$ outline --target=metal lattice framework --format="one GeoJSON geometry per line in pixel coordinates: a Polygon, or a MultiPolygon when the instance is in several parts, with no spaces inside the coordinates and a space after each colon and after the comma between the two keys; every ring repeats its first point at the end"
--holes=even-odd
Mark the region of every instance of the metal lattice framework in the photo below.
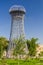
{"type": "Polygon", "coordinates": [[[24,35],[24,18],[25,12],[26,12],[24,7],[19,5],[20,6],[17,5],[15,5],[11,7],[9,11],[9,12],[11,15],[11,21],[12,19],[11,23],[11,27],[10,38],[9,49],[8,50],[13,48],[13,45],[12,40],[16,38],[19,38],[21,36],[19,35],[24,35]]]}

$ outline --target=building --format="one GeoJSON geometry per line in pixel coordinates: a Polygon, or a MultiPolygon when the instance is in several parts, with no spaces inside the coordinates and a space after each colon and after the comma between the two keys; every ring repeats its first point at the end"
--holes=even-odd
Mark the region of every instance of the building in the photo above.
{"type": "Polygon", "coordinates": [[[41,52],[43,52],[43,45],[41,44],[39,44],[39,45],[36,50],[37,50],[36,56],[38,57],[41,52]]]}

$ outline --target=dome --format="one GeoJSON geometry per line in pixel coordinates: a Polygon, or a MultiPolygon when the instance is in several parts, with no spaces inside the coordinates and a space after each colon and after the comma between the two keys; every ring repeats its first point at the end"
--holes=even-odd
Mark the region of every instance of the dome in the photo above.
{"type": "Polygon", "coordinates": [[[25,8],[22,6],[18,5],[14,5],[9,9],[9,13],[16,12],[16,11],[20,11],[24,13],[26,12],[25,8]]]}

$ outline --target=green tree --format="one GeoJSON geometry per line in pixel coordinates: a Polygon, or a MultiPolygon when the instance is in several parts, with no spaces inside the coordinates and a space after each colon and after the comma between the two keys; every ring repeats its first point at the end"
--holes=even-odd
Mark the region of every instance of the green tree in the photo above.
{"type": "Polygon", "coordinates": [[[31,56],[35,56],[36,52],[36,47],[38,46],[37,43],[38,38],[33,38],[30,40],[25,41],[27,42],[27,46],[29,51],[29,55],[31,56]]]}
{"type": "Polygon", "coordinates": [[[0,59],[2,55],[5,49],[6,52],[8,46],[8,42],[10,42],[4,37],[0,37],[0,59]]]}

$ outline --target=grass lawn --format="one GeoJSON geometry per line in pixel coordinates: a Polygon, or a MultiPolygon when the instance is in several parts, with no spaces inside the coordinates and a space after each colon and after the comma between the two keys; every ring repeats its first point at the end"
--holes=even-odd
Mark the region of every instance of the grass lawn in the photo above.
{"type": "MultiPolygon", "coordinates": [[[[19,60],[19,65],[43,65],[43,59],[29,59],[27,60],[19,60]]],[[[4,60],[0,60],[0,65],[18,65],[18,60],[10,59],[2,59],[4,60]]]]}

